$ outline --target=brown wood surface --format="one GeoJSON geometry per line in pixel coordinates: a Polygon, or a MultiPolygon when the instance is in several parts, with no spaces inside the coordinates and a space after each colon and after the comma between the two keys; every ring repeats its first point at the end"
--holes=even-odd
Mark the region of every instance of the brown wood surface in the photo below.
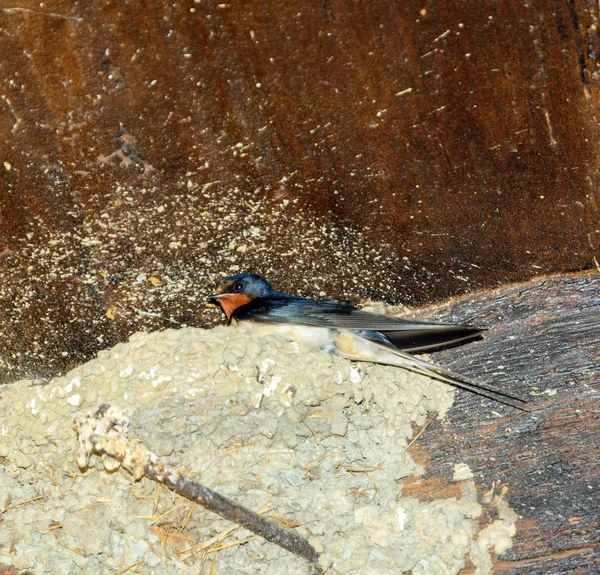
{"type": "Polygon", "coordinates": [[[482,293],[423,311],[422,316],[454,321],[468,321],[490,328],[481,341],[433,354],[435,360],[460,372],[522,394],[531,394],[533,412],[525,413],[461,392],[448,417],[441,422],[432,422],[411,449],[415,458],[426,466],[426,475],[407,487],[406,493],[422,498],[459,495],[457,484],[446,484],[455,463],[467,463],[475,475],[475,483],[482,494],[494,488],[498,493],[507,488],[505,498],[520,517],[513,548],[504,554],[494,571],[497,575],[600,574],[600,273],[572,276],[552,277],[482,293]]]}
{"type": "Polygon", "coordinates": [[[312,0],[221,2],[156,2],[0,0],[0,381],[62,372],[138,329],[155,329],[178,323],[208,325],[216,316],[203,310],[202,300],[221,275],[241,268],[261,272],[285,289],[358,300],[368,298],[418,304],[547,272],[595,268],[600,237],[598,221],[598,4],[579,0],[430,2],[312,0]]]}
{"type": "MultiPolygon", "coordinates": [[[[220,275],[242,268],[264,273],[281,289],[359,300],[382,299],[416,305],[549,272],[596,268],[599,257],[598,4],[579,0],[430,2],[369,1],[120,2],[0,1],[0,382],[25,376],[50,377],[92,357],[97,350],[125,339],[132,331],[184,324],[209,325],[220,317],[202,306],[220,275]]],[[[437,359],[467,374],[517,390],[538,388],[538,410],[528,415],[495,406],[505,417],[491,416],[489,404],[462,392],[446,422],[432,424],[411,450],[427,464],[428,474],[409,488],[424,496],[452,491],[443,481],[454,461],[469,463],[480,489],[507,485],[507,499],[522,517],[513,548],[501,558],[496,574],[599,573],[599,365],[600,281],[597,274],[548,279],[476,294],[457,305],[429,310],[435,317],[486,324],[491,328],[483,341],[443,352],[437,359]]]]}

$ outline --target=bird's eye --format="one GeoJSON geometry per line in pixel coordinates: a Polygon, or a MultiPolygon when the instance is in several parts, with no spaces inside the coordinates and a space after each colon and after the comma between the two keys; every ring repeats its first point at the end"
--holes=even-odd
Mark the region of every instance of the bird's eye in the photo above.
{"type": "Polygon", "coordinates": [[[239,292],[244,288],[244,285],[240,282],[236,282],[233,286],[234,291],[239,292]]]}

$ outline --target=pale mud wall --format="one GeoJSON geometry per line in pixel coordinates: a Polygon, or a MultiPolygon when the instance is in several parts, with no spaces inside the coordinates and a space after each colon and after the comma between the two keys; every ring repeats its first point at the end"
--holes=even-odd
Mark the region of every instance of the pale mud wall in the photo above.
{"type": "MultiPolygon", "coordinates": [[[[432,416],[442,418],[452,403],[452,388],[396,368],[352,363],[320,351],[310,352],[280,337],[250,338],[243,328],[220,328],[210,331],[189,328],[149,334],[137,333],[127,342],[100,353],[98,358],[41,387],[26,380],[3,388],[0,400],[0,484],[5,508],[0,536],[0,562],[39,575],[46,573],[108,574],[130,566],[156,573],[198,573],[207,557],[190,549],[231,528],[228,522],[171,494],[144,479],[138,485],[126,471],[106,472],[100,459],[92,458],[90,467],[81,474],[75,461],[77,442],[71,423],[76,412],[95,411],[103,402],[120,406],[131,421],[130,433],[167,462],[206,485],[257,511],[267,505],[270,513],[288,521],[322,553],[321,563],[331,573],[382,574],[408,572],[418,575],[455,574],[468,563],[476,566],[478,575],[490,574],[496,556],[512,546],[517,516],[500,493],[478,494],[471,472],[458,455],[445,480],[457,484],[457,496],[424,500],[403,494],[403,483],[427,472],[412,459],[409,446],[415,430],[423,427],[432,416]]],[[[235,545],[210,556],[219,572],[284,574],[308,571],[300,559],[261,539],[236,546],[251,534],[240,528],[218,541],[235,545]]]]}

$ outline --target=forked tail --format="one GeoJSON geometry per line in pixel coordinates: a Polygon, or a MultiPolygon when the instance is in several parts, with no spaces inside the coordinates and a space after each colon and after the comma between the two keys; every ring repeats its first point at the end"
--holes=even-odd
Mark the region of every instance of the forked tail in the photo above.
{"type": "Polygon", "coordinates": [[[531,407],[527,405],[527,400],[513,394],[489,385],[481,383],[437,365],[429,363],[421,359],[399,350],[393,349],[386,346],[382,346],[389,353],[385,354],[386,360],[380,362],[401,367],[410,371],[431,377],[438,380],[469,391],[476,394],[513,407],[523,411],[531,411],[531,407]]]}

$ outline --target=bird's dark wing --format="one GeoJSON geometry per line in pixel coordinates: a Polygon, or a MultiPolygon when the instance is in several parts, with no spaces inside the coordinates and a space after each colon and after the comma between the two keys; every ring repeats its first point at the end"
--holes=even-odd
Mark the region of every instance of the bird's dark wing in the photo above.
{"type": "Polygon", "coordinates": [[[358,309],[350,302],[340,302],[332,300],[315,300],[284,294],[277,294],[269,297],[257,298],[248,304],[237,309],[234,315],[237,319],[271,323],[288,323],[307,326],[347,329],[359,332],[362,337],[405,351],[422,351],[451,344],[477,336],[483,330],[472,326],[432,323],[409,320],[397,317],[374,314],[358,309]]]}

